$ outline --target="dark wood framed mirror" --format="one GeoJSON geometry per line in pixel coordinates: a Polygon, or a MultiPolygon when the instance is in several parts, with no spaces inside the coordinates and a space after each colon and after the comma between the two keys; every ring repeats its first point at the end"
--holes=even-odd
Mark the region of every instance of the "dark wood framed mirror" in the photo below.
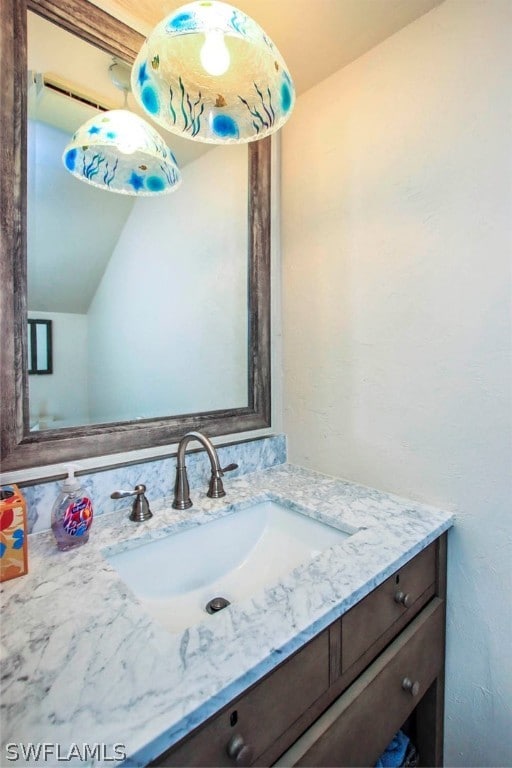
{"type": "Polygon", "coordinates": [[[1,358],[1,469],[5,471],[41,466],[63,461],[119,453],[175,443],[188,430],[203,430],[210,436],[236,433],[270,426],[270,185],[271,153],[270,138],[248,145],[248,285],[247,406],[130,421],[117,421],[39,431],[30,430],[29,411],[27,348],[27,11],[31,11],[112,55],[132,62],[143,41],[140,34],[86,0],[3,0],[1,7],[1,91],[2,95],[0,160],[1,246],[0,318],[1,358]]]}

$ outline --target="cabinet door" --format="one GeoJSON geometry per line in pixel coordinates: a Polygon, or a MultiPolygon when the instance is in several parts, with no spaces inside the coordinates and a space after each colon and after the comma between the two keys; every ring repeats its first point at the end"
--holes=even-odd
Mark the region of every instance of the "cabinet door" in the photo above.
{"type": "Polygon", "coordinates": [[[329,631],[324,631],[260,682],[233,702],[189,737],[156,761],[153,765],[164,766],[218,766],[250,765],[266,750],[327,690],[329,683],[329,631]]]}
{"type": "Polygon", "coordinates": [[[444,604],[436,597],[422,612],[380,656],[277,762],[276,766],[354,766],[372,766],[441,671],[443,666],[444,604]]]}

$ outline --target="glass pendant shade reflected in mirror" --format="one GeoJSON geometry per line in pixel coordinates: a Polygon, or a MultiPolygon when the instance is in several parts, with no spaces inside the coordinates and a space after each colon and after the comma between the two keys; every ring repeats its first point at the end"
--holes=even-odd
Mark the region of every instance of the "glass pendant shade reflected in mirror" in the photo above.
{"type": "MultiPolygon", "coordinates": [[[[75,133],[65,149],[62,157],[65,168],[77,178],[98,188],[126,195],[151,196],[174,191],[181,184],[181,174],[175,157],[156,130],[144,120],[127,109],[123,108],[100,113],[83,124],[75,133]]],[[[119,76],[119,62],[115,61],[111,69],[112,82],[125,93],[125,107],[129,88],[129,73],[126,83],[119,76]]]]}
{"type": "Polygon", "coordinates": [[[217,0],[200,1],[181,7],[160,22],[145,42],[134,63],[131,84],[133,94],[149,116],[167,130],[193,140],[217,144],[242,143],[260,139],[279,130],[291,115],[295,99],[295,90],[284,60],[271,40],[254,20],[232,6],[217,0]]]}

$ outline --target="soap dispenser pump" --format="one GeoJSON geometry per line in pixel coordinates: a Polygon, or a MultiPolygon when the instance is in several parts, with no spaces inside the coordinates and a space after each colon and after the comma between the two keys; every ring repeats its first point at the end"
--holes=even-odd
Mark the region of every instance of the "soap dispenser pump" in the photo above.
{"type": "Polygon", "coordinates": [[[53,507],[51,517],[51,525],[59,550],[66,550],[80,546],[86,543],[89,538],[89,531],[93,518],[92,502],[85,494],[80,482],[74,474],[78,467],[74,465],[65,466],[67,477],[62,484],[60,492],[53,507]]]}

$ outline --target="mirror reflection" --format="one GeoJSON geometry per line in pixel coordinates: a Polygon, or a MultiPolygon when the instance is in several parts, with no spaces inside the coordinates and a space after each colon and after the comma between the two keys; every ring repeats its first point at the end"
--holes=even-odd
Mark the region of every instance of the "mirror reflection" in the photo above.
{"type": "MultiPolygon", "coordinates": [[[[62,152],[73,132],[99,109],[120,108],[124,97],[108,77],[113,58],[29,12],[28,27],[28,317],[53,321],[53,374],[45,376],[29,376],[30,425],[32,430],[151,418],[248,406],[248,322],[247,145],[216,147],[184,141],[158,130],[179,160],[184,183],[172,194],[157,198],[134,198],[99,190],[73,178],[62,166],[62,152]]],[[[136,110],[130,96],[127,108],[136,110]]]]}

